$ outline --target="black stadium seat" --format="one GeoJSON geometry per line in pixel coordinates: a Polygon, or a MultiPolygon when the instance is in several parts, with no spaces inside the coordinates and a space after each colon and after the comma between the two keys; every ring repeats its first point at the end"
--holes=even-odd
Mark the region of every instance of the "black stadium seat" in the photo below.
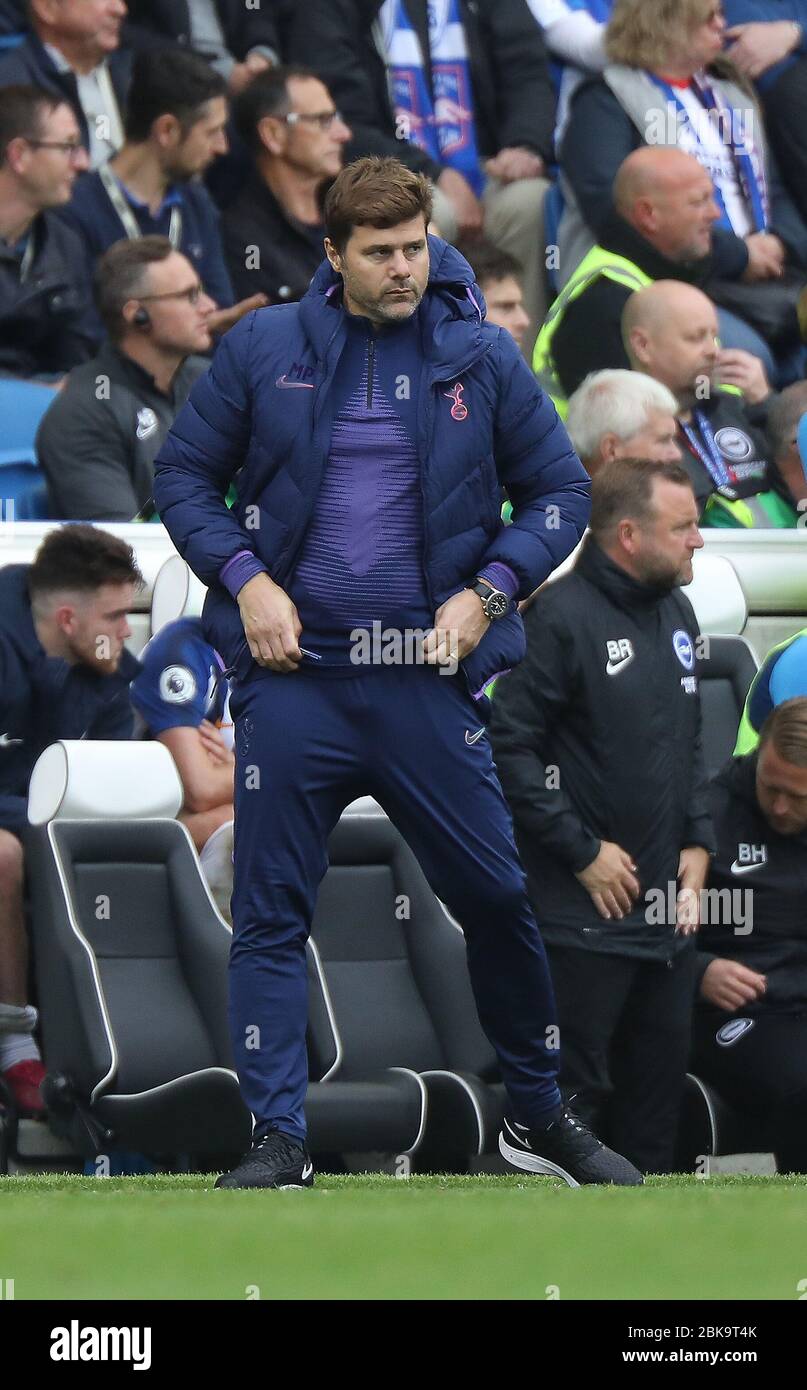
{"type": "Polygon", "coordinates": [[[707,770],[710,776],[719,771],[733,753],[739,724],[749,687],[758,669],[756,658],[746,639],[740,636],[710,636],[708,640],[708,655],[701,665],[700,678],[700,691],[702,708],[704,752],[707,770]]]}
{"type": "Polygon", "coordinates": [[[31,831],[27,848],[31,879],[33,946],[50,1104],[55,1122],[86,1153],[123,1149],[155,1155],[241,1151],[248,1145],[251,1126],[232,1068],[226,1022],[226,967],[230,934],[209,900],[186,829],[173,819],[128,821],[64,820],[31,831]]]}
{"type": "MultiPolygon", "coordinates": [[[[231,933],[209,894],[187,829],[173,818],[181,803],[181,789],[171,757],[160,744],[80,743],[58,743],[43,754],[32,777],[29,811],[35,822],[26,836],[31,900],[31,933],[47,1078],[45,1085],[51,1127],[86,1155],[133,1150],[170,1163],[188,1159],[202,1168],[247,1149],[252,1126],[232,1066],[227,1016],[227,970],[231,933]],[[148,819],[131,814],[139,795],[151,808],[148,819]],[[99,762],[106,764],[107,782],[98,777],[99,762]]],[[[358,1080],[349,1073],[336,1079],[341,1055],[314,950],[309,953],[311,1028],[318,1047],[306,1101],[312,1153],[373,1152],[408,1154],[417,1149],[425,1127],[426,1087],[417,1075],[395,1070],[358,1080]]]]}
{"type": "Polygon", "coordinates": [[[311,935],[319,955],[341,1053],[337,1075],[344,1080],[360,1080],[392,1068],[404,1068],[424,1078],[429,1096],[426,1132],[416,1158],[418,1168],[466,1168],[471,1157],[495,1150],[504,1102],[504,1090],[498,1082],[495,1055],[479,1024],[468,975],[464,937],[432,892],[412,852],[392,824],[385,817],[354,815],[342,819],[329,841],[330,867],[320,889],[311,935]]]}

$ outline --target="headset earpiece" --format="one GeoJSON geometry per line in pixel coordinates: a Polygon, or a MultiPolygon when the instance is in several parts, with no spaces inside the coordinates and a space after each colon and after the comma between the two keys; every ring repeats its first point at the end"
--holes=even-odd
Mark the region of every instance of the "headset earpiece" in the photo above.
{"type": "Polygon", "coordinates": [[[149,326],[151,321],[149,313],[146,308],[141,306],[136,310],[132,320],[133,324],[139,328],[145,328],[149,326]]]}

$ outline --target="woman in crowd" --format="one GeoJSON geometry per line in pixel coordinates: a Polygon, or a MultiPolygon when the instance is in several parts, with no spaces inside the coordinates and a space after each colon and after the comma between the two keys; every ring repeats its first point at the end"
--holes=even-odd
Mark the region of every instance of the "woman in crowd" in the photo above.
{"type": "Polygon", "coordinates": [[[764,133],[759,107],[750,87],[722,54],[726,35],[725,18],[716,0],[616,0],[606,35],[607,64],[602,75],[584,82],[573,98],[562,154],[567,207],[560,233],[562,274],[566,279],[592,244],[611,209],[611,186],[623,158],[642,144],[675,145],[696,157],[709,172],[721,217],[714,230],[715,259],[722,269],[709,286],[710,297],[751,324],[783,355],[798,344],[797,302],[807,277],[807,229],[784,187],[764,133]]]}

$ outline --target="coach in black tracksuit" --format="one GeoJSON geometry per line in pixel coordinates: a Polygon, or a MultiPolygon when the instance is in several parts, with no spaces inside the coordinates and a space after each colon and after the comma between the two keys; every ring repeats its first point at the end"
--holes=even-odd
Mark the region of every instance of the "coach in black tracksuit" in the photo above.
{"type": "Polygon", "coordinates": [[[767,1144],[775,1151],[780,1171],[807,1172],[807,698],[784,701],[767,717],[758,751],[731,760],[712,782],[710,797],[718,850],[710,871],[709,888],[730,895],[729,911],[709,912],[709,924],[701,928],[698,941],[699,996],[694,1029],[693,1069],[742,1113],[761,1121],[767,1144]]]}
{"type": "Polygon", "coordinates": [[[527,616],[528,655],[517,671],[497,685],[491,731],[497,768],[514,817],[517,840],[555,983],[562,1053],[561,1086],[587,1120],[606,1121],[612,1138],[643,1171],[669,1171],[689,1047],[694,978],[694,910],[713,846],[700,732],[697,623],[691,605],[677,586],[691,580],[691,555],[701,544],[691,484],[680,466],[623,460],[606,465],[594,480],[591,531],[573,571],[542,590],[527,616]],[[675,903],[680,888],[690,889],[686,904],[675,903]]]}

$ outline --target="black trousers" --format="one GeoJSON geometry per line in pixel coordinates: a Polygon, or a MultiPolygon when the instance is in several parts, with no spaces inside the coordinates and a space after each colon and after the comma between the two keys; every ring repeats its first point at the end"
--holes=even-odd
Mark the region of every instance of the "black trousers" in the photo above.
{"type": "Polygon", "coordinates": [[[807,1172],[807,1012],[796,1014],[760,1014],[747,1017],[752,1025],[727,1044],[718,1040],[718,1035],[725,1024],[745,1015],[697,1012],[693,1031],[692,1069],[743,1115],[750,1115],[760,1122],[764,1138],[774,1152],[780,1172],[807,1172]]]}
{"type": "Polygon", "coordinates": [[[782,177],[804,221],[807,222],[807,59],[802,58],[793,64],[765,95],[765,110],[769,137],[777,158],[782,177]]]}
{"type": "Polygon", "coordinates": [[[560,1032],[560,1086],[565,1097],[576,1096],[573,1108],[596,1133],[645,1172],[662,1173],[672,1171],[679,1112],[689,1056],[694,989],[695,949],[683,951],[672,965],[547,944],[546,948],[555,990],[560,1032]]]}

